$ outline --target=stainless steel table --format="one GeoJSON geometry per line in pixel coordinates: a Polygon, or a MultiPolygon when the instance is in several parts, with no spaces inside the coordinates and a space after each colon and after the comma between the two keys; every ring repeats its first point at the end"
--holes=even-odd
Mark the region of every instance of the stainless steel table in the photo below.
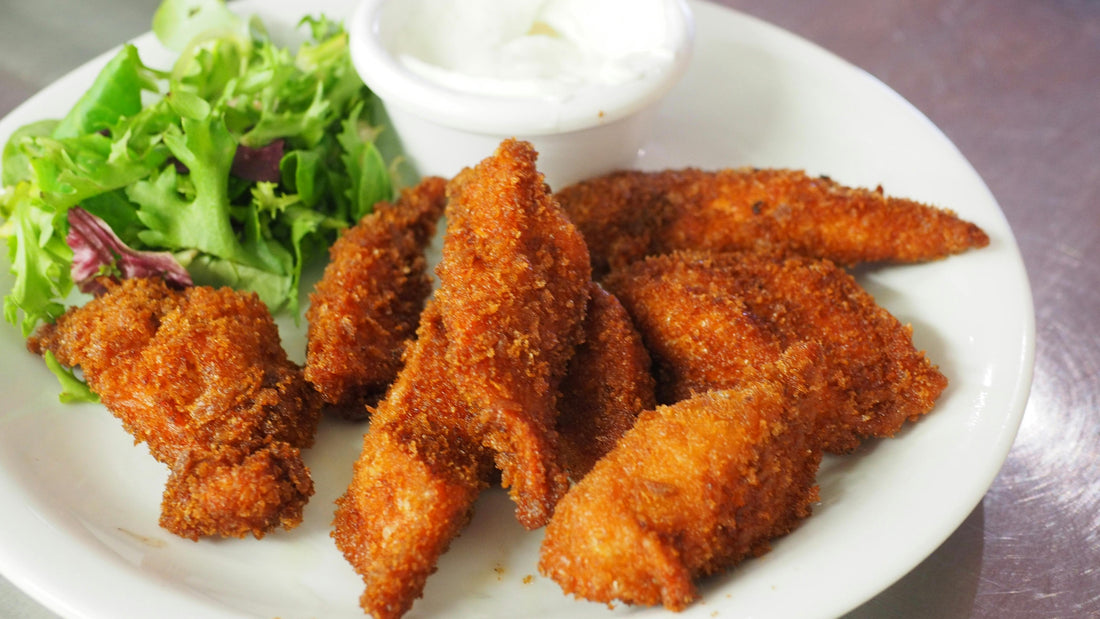
{"type": "MultiPolygon", "coordinates": [[[[1003,470],[982,502],[951,537],[909,575],[850,615],[854,618],[891,617],[993,618],[1100,617],[1100,108],[1100,2],[1089,0],[841,0],[808,3],[801,0],[723,0],[723,4],[763,18],[816,42],[874,74],[918,107],[953,140],[993,190],[1016,234],[1030,276],[1036,307],[1038,339],[1034,385],[1020,432],[1003,470]]],[[[156,0],[0,0],[0,115],[89,58],[147,29],[156,0]]],[[[36,619],[54,615],[0,578],[0,616],[36,619]]]]}

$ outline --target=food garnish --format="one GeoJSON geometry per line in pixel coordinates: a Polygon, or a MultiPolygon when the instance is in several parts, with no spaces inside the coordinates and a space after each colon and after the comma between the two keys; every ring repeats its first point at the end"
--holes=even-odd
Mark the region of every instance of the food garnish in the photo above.
{"type": "Polygon", "coordinates": [[[275,43],[258,20],[237,18],[220,0],[164,0],[152,23],[160,42],[180,53],[174,65],[165,71],[146,65],[133,44],[124,45],[99,73],[91,87],[62,119],[34,122],[17,130],[3,149],[0,211],[15,283],[4,299],[4,317],[28,336],[38,324],[58,318],[74,286],[86,281],[89,264],[68,240],[88,240],[85,234],[72,235],[74,217],[97,228],[118,257],[94,266],[96,273],[126,277],[135,257],[157,252],[157,269],[180,276],[184,270],[196,284],[223,285],[256,292],[271,309],[297,312],[302,267],[313,255],[322,254],[339,232],[369,212],[376,201],[391,198],[410,178],[391,132],[385,129],[382,108],[351,66],[344,26],[321,16],[302,19],[306,41],[294,52],[275,43]]]}

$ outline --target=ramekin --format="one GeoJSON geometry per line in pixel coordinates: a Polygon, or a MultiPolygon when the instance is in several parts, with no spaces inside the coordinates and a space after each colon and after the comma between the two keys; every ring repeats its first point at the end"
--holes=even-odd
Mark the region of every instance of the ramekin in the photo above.
{"type": "Polygon", "coordinates": [[[403,0],[361,0],[348,24],[352,62],[365,83],[381,99],[408,157],[420,174],[450,177],[492,153],[503,139],[513,137],[530,141],[539,153],[538,167],[552,188],[617,169],[632,167],[651,132],[656,104],[679,81],[689,64],[694,40],[694,21],[685,0],[664,0],[665,12],[673,37],[673,58],[661,68],[631,82],[613,87],[595,88],[564,99],[538,97],[473,94],[442,86],[406,69],[385,46],[380,28],[385,27],[381,18],[385,4],[403,0]]]}

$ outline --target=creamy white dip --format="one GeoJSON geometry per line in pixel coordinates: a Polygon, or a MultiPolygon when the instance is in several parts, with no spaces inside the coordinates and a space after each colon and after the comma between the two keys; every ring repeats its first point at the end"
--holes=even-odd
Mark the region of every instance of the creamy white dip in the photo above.
{"type": "Polygon", "coordinates": [[[414,74],[447,88],[478,95],[515,96],[564,100],[586,89],[616,87],[664,70],[674,61],[676,39],[668,2],[660,0],[401,0],[388,2],[376,28],[389,53],[414,74]]]}

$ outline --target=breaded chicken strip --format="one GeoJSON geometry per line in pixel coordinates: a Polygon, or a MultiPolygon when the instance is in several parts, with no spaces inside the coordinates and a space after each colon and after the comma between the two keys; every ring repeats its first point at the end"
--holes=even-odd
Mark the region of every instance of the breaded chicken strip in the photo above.
{"type": "Polygon", "coordinates": [[[201,536],[260,537],[279,525],[289,529],[300,523],[304,506],[314,489],[299,450],[312,444],[319,417],[319,402],[297,366],[288,360],[268,308],[255,295],[205,287],[172,290],[161,279],[130,279],[118,284],[106,282],[107,292],[81,307],[70,309],[53,324],[43,327],[27,344],[37,354],[52,353],[63,366],[80,367],[89,386],[138,442],[146,442],[152,455],[171,469],[162,504],[161,526],[181,536],[196,539],[201,536]]]}
{"type": "Polygon", "coordinates": [[[697,393],[717,388],[730,388],[753,377],[759,370],[772,364],[781,356],[785,347],[776,325],[768,317],[751,311],[737,289],[731,289],[721,274],[712,271],[704,253],[697,264],[690,254],[677,253],[665,256],[653,256],[615,272],[604,281],[604,285],[620,300],[640,333],[645,346],[652,358],[658,404],[669,404],[688,398],[697,393]]]}
{"type": "Polygon", "coordinates": [[[493,460],[477,438],[466,435],[470,411],[456,392],[445,357],[447,342],[437,308],[429,301],[418,330],[418,338],[407,353],[407,363],[372,418],[349,488],[337,501],[332,538],[364,582],[366,588],[359,601],[364,611],[379,619],[401,617],[422,594],[427,577],[435,571],[437,560],[469,520],[475,499],[486,486],[493,460]]]}
{"type": "Polygon", "coordinates": [[[681,610],[696,598],[695,578],[721,571],[747,557],[766,553],[771,539],[786,534],[811,513],[811,504],[818,499],[815,477],[822,453],[813,445],[814,411],[810,394],[815,388],[813,367],[821,352],[811,344],[794,348],[777,366],[775,375],[742,384],[738,389],[708,392],[643,414],[612,450],[559,502],[542,544],[539,570],[560,584],[565,593],[604,603],[661,604],[671,610],[681,610]]]}
{"type": "Polygon", "coordinates": [[[561,387],[558,426],[564,463],[571,478],[577,481],[586,474],[597,460],[610,451],[617,441],[633,425],[638,413],[656,407],[655,384],[651,371],[651,362],[640,336],[620,302],[597,283],[592,283],[585,325],[585,341],[577,347],[561,387]]]}
{"type": "Polygon", "coordinates": [[[543,526],[569,482],[559,463],[556,398],[558,387],[574,348],[583,337],[583,322],[591,279],[589,257],[583,239],[555,202],[535,165],[536,153],[529,143],[506,139],[492,155],[473,168],[464,169],[448,185],[447,232],[444,239],[437,295],[448,338],[447,356],[460,394],[475,411],[475,432],[494,453],[503,482],[517,506],[516,516],[527,529],[543,526]]]}
{"type": "Polygon", "coordinates": [[[399,371],[402,350],[415,331],[419,316],[433,285],[425,261],[425,249],[432,238],[446,202],[444,178],[429,177],[415,187],[404,190],[396,203],[381,202],[356,225],[345,231],[330,249],[330,261],[310,297],[311,303],[306,315],[309,326],[305,375],[323,397],[324,401],[345,417],[359,419],[367,417],[366,406],[376,404],[399,371]]]}
{"type": "Polygon", "coordinates": [[[930,411],[948,380],[912,343],[911,330],[886,311],[847,273],[827,260],[803,258],[775,259],[751,253],[711,254],[704,252],[681,252],[648,258],[612,275],[606,283],[620,298],[637,325],[657,367],[660,400],[669,403],[703,390],[731,388],[751,377],[795,343],[809,341],[818,342],[824,348],[827,385],[818,437],[827,451],[842,453],[857,447],[863,438],[893,436],[907,420],[915,420],[930,411]]]}
{"type": "Polygon", "coordinates": [[[751,250],[826,258],[845,266],[868,262],[914,262],[935,259],[988,244],[989,238],[979,227],[956,217],[953,213],[906,199],[885,196],[880,188],[873,190],[845,187],[825,177],[811,177],[798,170],[744,168],[709,171],[690,168],[657,172],[623,171],[585,181],[562,189],[555,195],[588,242],[596,277],[646,256],[690,249],[720,251],[751,250]]]}

